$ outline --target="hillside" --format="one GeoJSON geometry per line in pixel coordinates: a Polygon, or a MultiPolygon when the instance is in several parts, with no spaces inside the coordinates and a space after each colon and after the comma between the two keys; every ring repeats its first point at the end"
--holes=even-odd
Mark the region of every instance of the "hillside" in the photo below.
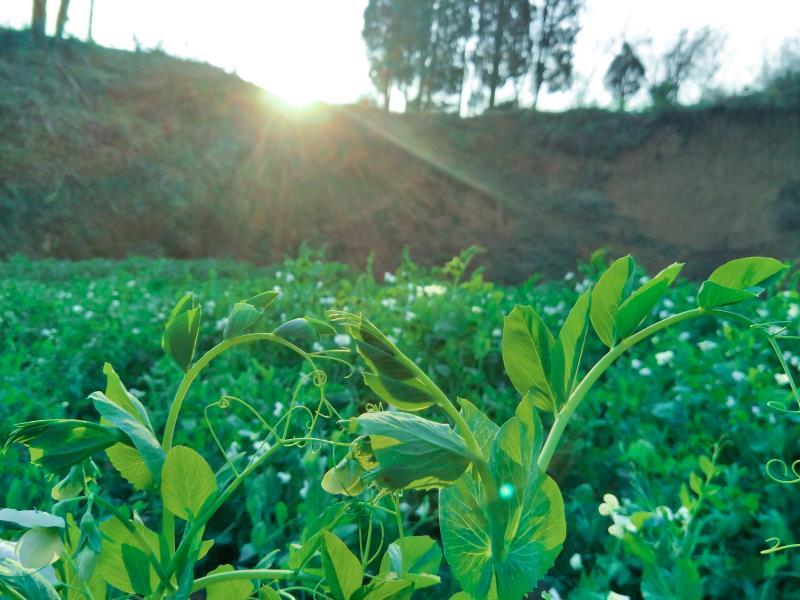
{"type": "Polygon", "coordinates": [[[325,244],[330,257],[362,265],[371,251],[380,269],[393,267],[405,245],[420,263],[439,263],[470,244],[484,245],[489,274],[504,280],[521,280],[534,271],[562,273],[599,246],[636,254],[652,269],[678,257],[692,262],[696,274],[730,256],[762,253],[790,258],[800,253],[800,111],[721,107],[632,116],[587,109],[558,114],[512,111],[465,119],[439,114],[390,115],[368,107],[320,107],[302,117],[285,112],[264,91],[216,68],[155,53],[129,53],[69,42],[47,51],[31,48],[23,34],[3,30],[0,43],[0,257],[16,253],[71,258],[147,255],[229,257],[264,263],[294,252],[300,243],[325,244]]]}

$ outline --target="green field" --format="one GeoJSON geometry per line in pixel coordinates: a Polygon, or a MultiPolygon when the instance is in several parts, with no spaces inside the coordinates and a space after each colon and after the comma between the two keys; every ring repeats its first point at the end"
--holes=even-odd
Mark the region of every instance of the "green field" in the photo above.
{"type": "MultiPolygon", "coordinates": [[[[768,402],[794,402],[777,360],[764,340],[728,320],[699,319],[655,335],[623,356],[607,373],[572,420],[549,471],[561,488],[566,508],[567,536],[563,551],[539,588],[571,598],[605,598],[610,590],[633,597],[662,598],[659,591],[696,577],[705,598],[789,598],[800,569],[800,559],[789,552],[760,557],[766,538],[779,537],[787,544],[800,527],[793,490],[768,480],[764,463],[776,456],[790,461],[799,454],[797,418],[768,407],[768,402]],[[619,498],[618,520],[626,530],[622,538],[609,533],[611,519],[597,511],[607,493],[619,498]],[[709,481],[702,507],[687,511],[684,487],[696,488],[698,476],[709,481]],[[646,511],[657,515],[638,527],[635,513],[646,511]]],[[[283,292],[270,311],[275,325],[302,314],[324,319],[328,309],[362,312],[427,373],[448,396],[466,398],[500,423],[512,415],[519,396],[505,375],[501,353],[502,317],[517,304],[532,304],[550,328],[556,330],[579,295],[596,279],[604,265],[599,258],[554,281],[531,277],[517,286],[495,285],[477,273],[465,275],[457,264],[428,270],[405,259],[393,274],[363,272],[304,251],[299,257],[268,268],[215,260],[192,261],[140,259],[63,262],[14,258],[0,264],[0,413],[4,430],[23,420],[64,417],[97,420],[87,395],[105,387],[103,363],[110,362],[130,391],[148,407],[156,433],[163,430],[167,409],[180,381],[180,372],[159,347],[164,325],[175,302],[189,289],[197,294],[202,311],[198,350],[204,352],[220,340],[232,304],[268,289],[283,292]]],[[[318,519],[342,500],[321,490],[321,477],[343,455],[335,446],[311,444],[283,452],[254,475],[210,523],[206,537],[216,542],[199,570],[224,562],[251,568],[267,555],[275,569],[289,564],[289,544],[305,538],[318,519]]],[[[316,393],[302,364],[285,350],[247,345],[218,358],[191,389],[175,441],[198,449],[215,470],[224,464],[224,455],[256,450],[264,434],[253,414],[235,407],[204,416],[204,408],[226,394],[244,399],[267,420],[281,415],[293,393],[304,403],[316,393]],[[210,424],[221,442],[219,450],[212,440],[210,424]]],[[[0,484],[0,505],[20,509],[50,506],[42,471],[28,464],[27,451],[16,445],[4,456],[0,484]]],[[[337,363],[325,364],[327,399],[343,418],[355,416],[379,401],[358,377],[337,363]]],[[[436,492],[406,491],[399,504],[404,534],[438,536],[436,492]]],[[[761,322],[796,320],[800,309],[796,279],[788,277],[761,302],[747,304],[742,311],[761,322]]],[[[146,494],[133,490],[98,456],[101,479],[110,500],[129,503],[148,526],[155,529],[146,494]]],[[[694,307],[697,284],[680,280],[654,308],[650,321],[694,307]]],[[[358,528],[371,515],[354,499],[336,533],[353,548],[358,548],[358,528]]],[[[444,565],[439,586],[421,592],[419,597],[448,597],[460,588],[444,565]]],[[[342,332],[307,345],[311,351],[342,346],[354,351],[354,340],[342,332]]],[[[377,511],[371,516],[385,532],[386,544],[398,536],[395,517],[377,511]]],[[[335,420],[327,420],[315,432],[321,438],[348,441],[335,420]]],[[[584,355],[585,364],[593,364],[605,350],[591,334],[584,355]]],[[[800,364],[797,343],[786,342],[784,357],[793,370],[800,364]]],[[[353,351],[344,358],[360,371],[364,365],[353,351]]],[[[432,409],[424,416],[441,419],[432,409]]]]}

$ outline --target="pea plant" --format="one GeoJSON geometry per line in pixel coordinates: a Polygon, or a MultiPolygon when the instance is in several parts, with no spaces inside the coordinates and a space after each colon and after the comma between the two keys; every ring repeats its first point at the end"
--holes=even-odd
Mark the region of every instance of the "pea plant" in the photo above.
{"type": "MultiPolygon", "coordinates": [[[[499,425],[467,398],[450,399],[423,369],[363,315],[331,310],[330,321],[348,331],[365,363],[364,382],[390,409],[372,405],[360,416],[344,420],[325,395],[326,377],[322,362],[347,364],[343,349],[307,351],[303,345],[338,331],[330,323],[306,316],[270,328],[267,312],[278,294],[269,291],[233,305],[220,342],[196,359],[201,311],[192,293],[181,298],[167,321],[161,346],[183,373],[159,439],[146,407],[127,389],[111,365],[105,365],[106,389],[89,397],[100,420],[44,419],[15,425],[4,448],[20,443],[28,448],[31,462],[51,475],[53,506],[49,511],[0,509],[0,520],[22,530],[13,557],[0,557],[0,592],[14,599],[188,598],[198,591],[210,599],[330,598],[336,600],[404,599],[438,584],[442,554],[435,539],[405,534],[398,499],[404,490],[439,490],[438,518],[445,557],[460,587],[458,600],[519,599],[534,590],[561,550],[567,530],[562,494],[547,470],[573,414],[609,367],[630,348],[662,330],[696,318],[710,317],[735,322],[764,335],[778,354],[797,397],[797,389],[779,351],[784,329],[773,323],[759,323],[726,308],[759,297],[764,285],[786,269],[778,260],[756,257],[732,261],[715,270],[697,293],[698,307],[643,326],[655,306],[683,267],[674,263],[634,291],[635,262],[628,256],[614,262],[591,289],[581,295],[555,336],[532,307],[516,306],[505,319],[501,340],[504,367],[520,398],[513,417],[499,425]],[[285,449],[339,450],[344,456],[323,476],[321,487],[341,499],[306,527],[300,540],[283,551],[283,568],[272,568],[276,553],[263,557],[254,568],[236,569],[228,563],[206,568],[214,539],[206,539],[212,519],[246,479],[285,449]],[[204,408],[205,422],[222,458],[216,473],[198,450],[175,444],[183,406],[193,384],[214,359],[235,347],[259,342],[267,342],[297,355],[305,366],[283,413],[266,419],[248,401],[226,394],[204,408]],[[257,420],[263,438],[251,454],[227,452],[214,420],[235,407],[257,420]],[[105,460],[148,501],[124,504],[111,496],[99,460],[105,460]],[[609,351],[584,373],[583,350],[591,328],[609,351]],[[358,552],[333,530],[356,521],[358,552]],[[384,521],[375,514],[396,518],[399,539],[386,545],[384,521]],[[414,413],[437,408],[450,423],[428,420],[414,413]],[[325,435],[321,423],[336,420],[344,431],[325,435]],[[300,391],[310,386],[314,390],[311,401],[300,391]],[[542,414],[551,425],[545,436],[542,414]]],[[[711,488],[711,474],[706,487],[696,489],[698,507],[711,488]]]]}
{"type": "MultiPolygon", "coordinates": [[[[579,297],[556,336],[535,310],[528,306],[517,306],[505,317],[502,335],[502,352],[505,369],[520,398],[514,417],[499,425],[467,399],[450,400],[424,371],[364,316],[340,311],[331,313],[332,320],[346,326],[369,370],[362,375],[367,386],[394,410],[373,410],[350,420],[347,428],[356,435],[349,454],[326,474],[326,490],[355,496],[371,486],[389,493],[399,490],[439,488],[439,523],[445,558],[463,590],[463,598],[512,600],[525,597],[551,568],[565,540],[567,527],[561,493],[547,470],[573,414],[609,367],[630,348],[663,330],[697,318],[717,318],[736,323],[762,334],[776,351],[797,398],[797,390],[778,346],[784,330],[773,323],[760,323],[726,308],[761,296],[765,285],[786,270],[782,262],[769,258],[756,257],[734,260],[716,269],[701,286],[696,297],[698,306],[643,327],[645,320],[681,271],[682,264],[672,264],[634,291],[635,264],[631,256],[615,260],[592,288],[579,297]],[[607,353],[582,376],[583,351],[590,328],[608,348],[607,353]],[[413,414],[434,407],[444,412],[453,425],[435,422],[413,414]],[[552,424],[545,437],[540,413],[549,413],[552,424]]],[[[699,508],[707,487],[698,483],[685,491],[685,503],[699,508]]]]}

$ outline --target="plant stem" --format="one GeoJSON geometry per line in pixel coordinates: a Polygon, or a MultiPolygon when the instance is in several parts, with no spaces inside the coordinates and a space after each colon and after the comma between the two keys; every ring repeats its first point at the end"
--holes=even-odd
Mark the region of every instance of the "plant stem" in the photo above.
{"type": "MultiPolygon", "coordinates": [[[[227,350],[237,345],[261,341],[271,341],[284,346],[294,351],[313,364],[308,354],[290,342],[272,333],[251,333],[220,342],[204,354],[185,374],[170,406],[162,440],[162,447],[165,453],[168,453],[172,446],[178,418],[183,402],[191,385],[201,371],[215,358],[227,350]]],[[[175,553],[175,517],[163,506],[162,523],[162,534],[166,539],[171,553],[175,553]]]]}
{"type": "Polygon", "coordinates": [[[592,368],[575,388],[557,416],[542,449],[537,462],[539,468],[545,473],[570,419],[591,388],[608,368],[628,349],[661,330],[681,322],[709,314],[712,312],[702,308],[697,308],[673,315],[651,325],[623,340],[609,350],[592,368]]]}
{"type": "Polygon", "coordinates": [[[191,590],[192,593],[214,584],[216,584],[245,579],[246,580],[285,580],[299,575],[296,571],[292,570],[278,569],[248,569],[211,574],[194,580],[191,590]]]}

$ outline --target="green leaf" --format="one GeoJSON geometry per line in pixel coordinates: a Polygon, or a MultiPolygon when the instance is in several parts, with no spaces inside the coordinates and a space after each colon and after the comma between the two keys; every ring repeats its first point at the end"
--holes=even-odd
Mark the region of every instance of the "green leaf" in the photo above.
{"type": "Polygon", "coordinates": [[[355,594],[351,597],[351,600],[405,600],[410,598],[413,590],[411,582],[406,580],[389,579],[385,579],[381,577],[375,577],[369,584],[358,589],[355,594]]]}
{"type": "Polygon", "coordinates": [[[556,407],[549,380],[551,350],[555,343],[552,335],[542,320],[533,308],[517,305],[504,320],[502,339],[502,356],[505,369],[514,387],[521,396],[531,393],[536,400],[536,404],[544,410],[554,411],[556,407]]]}
{"type": "Polygon", "coordinates": [[[164,452],[153,431],[144,425],[138,418],[111,401],[101,392],[95,392],[90,397],[95,408],[101,416],[104,422],[112,425],[128,436],[140,454],[152,477],[155,481],[159,481],[164,460],[164,452]]]}
{"type": "Polygon", "coordinates": [[[32,421],[15,425],[5,443],[5,449],[18,442],[29,448],[32,463],[63,477],[67,475],[71,468],[97,453],[101,452],[116,443],[127,440],[125,435],[115,429],[87,421],[60,419],[51,419],[47,420],[32,421]]]}
{"type": "Polygon", "coordinates": [[[121,548],[122,559],[132,587],[135,593],[145,596],[152,592],[150,576],[150,565],[149,560],[145,552],[138,547],[122,543],[121,548]]]}
{"type": "Polygon", "coordinates": [[[317,341],[321,338],[319,332],[315,326],[310,323],[307,319],[301,317],[289,321],[281,325],[273,330],[273,334],[288,340],[305,341],[317,341]]]}
{"type": "Polygon", "coordinates": [[[281,294],[278,291],[270,290],[261,293],[246,300],[245,301],[246,303],[254,306],[262,310],[262,312],[271,305],[274,300],[281,294]]]}
{"type": "Polygon", "coordinates": [[[500,428],[491,442],[490,469],[503,498],[490,509],[482,482],[473,470],[467,471],[456,484],[440,491],[440,528],[446,556],[453,572],[464,590],[474,598],[486,598],[495,587],[497,597],[509,600],[518,600],[531,591],[553,564],[565,539],[566,529],[563,501],[554,481],[536,467],[535,456],[541,443],[541,431],[537,414],[530,404],[500,428]],[[498,533],[506,541],[503,549],[492,548],[492,540],[498,533]]]}
{"type": "Polygon", "coordinates": [[[188,293],[178,302],[165,326],[165,330],[162,340],[162,347],[166,354],[171,357],[181,370],[186,372],[191,365],[194,355],[199,332],[200,310],[192,293],[188,293]]]}
{"type": "Polygon", "coordinates": [[[50,583],[39,572],[26,569],[15,560],[5,557],[0,557],[0,593],[7,589],[12,589],[26,599],[35,600],[59,600],[59,595],[50,583]]]}
{"type": "Polygon", "coordinates": [[[213,472],[203,457],[192,449],[184,446],[175,446],[169,452],[164,460],[161,478],[161,493],[165,507],[175,515],[185,520],[198,516],[201,508],[209,497],[217,491],[217,485],[213,472]]]}
{"type": "Polygon", "coordinates": [[[701,286],[697,299],[699,307],[712,308],[736,303],[755,298],[763,291],[763,287],[758,287],[778,275],[786,269],[786,265],[777,259],[762,257],[751,257],[732,260],[717,268],[701,286]]]}
{"type": "Polygon", "coordinates": [[[591,291],[586,291],[578,299],[565,320],[555,344],[551,350],[551,382],[557,401],[562,404],[569,396],[574,386],[578,373],[588,331],[591,300],[591,291]]]}
{"type": "Polygon", "coordinates": [[[281,600],[280,594],[274,589],[266,585],[265,585],[260,588],[259,593],[259,600],[281,600]]]}
{"type": "Polygon", "coordinates": [[[391,489],[427,489],[446,485],[458,479],[470,463],[470,455],[462,438],[449,426],[406,413],[383,411],[360,415],[354,422],[358,432],[368,436],[378,467],[363,475],[364,481],[374,481],[383,487],[391,489]]]}
{"type": "Polygon", "coordinates": [[[436,399],[431,390],[417,378],[411,378],[403,381],[377,374],[364,372],[363,376],[365,384],[382,400],[399,409],[409,411],[418,411],[423,410],[435,404],[436,399]]]}
{"type": "Polygon", "coordinates": [[[356,346],[359,353],[362,357],[367,365],[372,371],[380,376],[396,380],[406,380],[415,378],[416,374],[414,372],[403,359],[406,358],[401,355],[391,354],[380,348],[357,338],[356,339],[356,346]]]}
{"type": "Polygon", "coordinates": [[[226,325],[223,332],[223,339],[227,340],[241,335],[245,333],[261,319],[262,312],[254,306],[250,304],[241,302],[235,304],[231,312],[228,317],[226,325]]]}
{"type": "Polygon", "coordinates": [[[332,595],[338,600],[349,600],[354,593],[361,585],[363,578],[363,571],[360,563],[356,557],[338,537],[327,531],[323,531],[322,556],[322,564],[326,584],[330,587],[332,595]]]}
{"type": "Polygon", "coordinates": [[[590,317],[592,325],[601,341],[608,347],[614,346],[618,338],[618,334],[616,330],[616,317],[618,309],[625,298],[629,295],[632,287],[635,265],[631,256],[625,256],[615,261],[603,274],[595,285],[592,292],[590,317]]]}
{"type": "Polygon", "coordinates": [[[379,572],[381,576],[397,579],[404,579],[412,583],[415,591],[436,585],[441,581],[437,574],[441,563],[442,553],[436,541],[427,536],[408,536],[400,539],[389,545],[382,559],[379,572]]]}
{"type": "Polygon", "coordinates": [[[648,315],[659,300],[676,279],[683,267],[683,263],[673,263],[663,270],[637,290],[620,305],[615,321],[617,335],[621,338],[625,338],[637,328],[648,315]]]}
{"type": "Polygon", "coordinates": [[[107,382],[105,393],[106,398],[127,412],[144,426],[152,431],[152,426],[146,409],[136,397],[129,393],[110,363],[104,363],[103,372],[106,376],[107,382]]]}
{"type": "Polygon", "coordinates": [[[154,484],[154,478],[139,451],[135,448],[123,443],[117,443],[106,450],[106,454],[114,467],[120,474],[125,479],[136,489],[144,491],[150,489],[154,484]]]}
{"type": "Polygon", "coordinates": [[[58,527],[34,527],[23,533],[17,542],[17,557],[21,565],[27,569],[41,569],[56,562],[64,551],[64,544],[61,540],[61,535],[58,527]]]}
{"type": "MultiPolygon", "coordinates": [[[[207,600],[244,600],[249,599],[253,591],[253,583],[247,580],[233,580],[212,584],[207,587],[207,600]]],[[[207,575],[231,572],[235,570],[233,566],[227,564],[218,566],[207,575]]]]}
{"type": "MultiPolygon", "coordinates": [[[[137,531],[137,536],[116,518],[101,523],[99,528],[103,538],[103,547],[94,571],[109,584],[122,591],[130,594],[134,593],[133,585],[128,573],[123,555],[123,544],[137,548],[148,557],[152,556],[163,565],[170,561],[165,541],[157,534],[138,521],[130,521],[126,524],[137,531]]],[[[149,567],[150,589],[155,589],[158,585],[160,580],[154,567],[151,563],[149,567]]]]}
{"type": "Polygon", "coordinates": [[[63,518],[43,511],[35,510],[19,510],[8,508],[4,508],[0,510],[0,521],[11,523],[23,528],[43,527],[50,528],[65,528],[65,522],[63,518]]]}
{"type": "Polygon", "coordinates": [[[354,496],[359,494],[365,489],[360,477],[366,472],[359,462],[353,458],[348,456],[343,459],[334,467],[326,472],[322,480],[321,485],[324,490],[331,494],[340,494],[350,496],[354,496]]]}

